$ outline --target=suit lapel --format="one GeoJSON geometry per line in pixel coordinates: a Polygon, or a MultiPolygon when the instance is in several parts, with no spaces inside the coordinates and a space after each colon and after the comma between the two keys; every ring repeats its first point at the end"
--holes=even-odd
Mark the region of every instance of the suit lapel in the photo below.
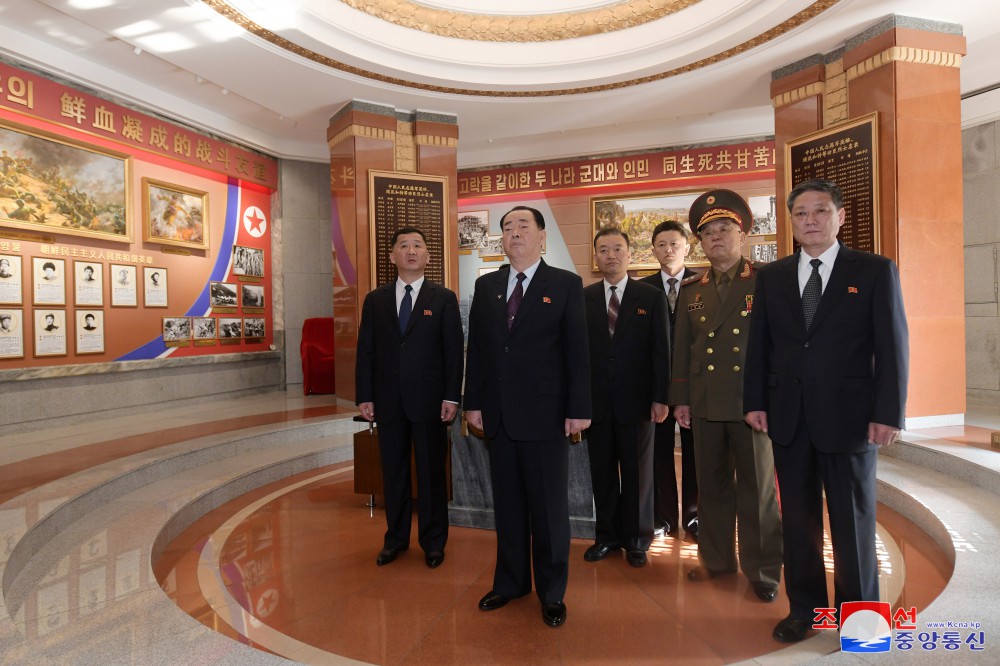
{"type": "Polygon", "coordinates": [[[788,305],[792,312],[792,316],[799,330],[805,331],[804,315],[802,309],[802,301],[798,283],[798,267],[801,250],[797,250],[792,256],[793,260],[786,262],[779,267],[781,277],[777,281],[776,287],[786,291],[777,300],[788,305]]]}
{"type": "Polygon", "coordinates": [[[486,279],[492,278],[491,290],[486,292],[490,294],[492,301],[491,306],[494,319],[503,330],[507,331],[506,300],[506,292],[510,274],[509,265],[491,274],[486,279]]]}
{"type": "Polygon", "coordinates": [[[608,329],[606,316],[603,318],[596,313],[607,312],[604,294],[604,286],[603,279],[600,283],[601,289],[592,289],[586,292],[588,298],[591,302],[591,310],[595,313],[594,320],[594,327],[595,331],[590,332],[598,337],[605,348],[611,347],[611,337],[608,329]]]}
{"type": "Polygon", "coordinates": [[[746,260],[741,258],[738,269],[735,276],[731,281],[724,300],[719,303],[717,288],[712,279],[713,275],[709,280],[709,284],[712,288],[706,291],[711,292],[718,304],[713,320],[712,327],[715,328],[725,321],[736,307],[736,304],[744,297],[745,291],[741,283],[745,278],[741,277],[742,273],[747,269],[746,260]]]}
{"type": "Polygon", "coordinates": [[[851,270],[848,264],[853,262],[854,256],[850,249],[841,244],[827,284],[824,290],[817,310],[811,323],[810,330],[814,330],[843,296],[846,292],[847,283],[851,270]]]}
{"type": "MultiPolygon", "coordinates": [[[[531,280],[520,305],[512,327],[509,332],[511,334],[518,330],[520,323],[527,318],[539,299],[538,295],[544,292],[547,281],[547,265],[542,259],[531,280]]],[[[506,322],[506,307],[505,305],[504,318],[506,322]]]]}
{"type": "Polygon", "coordinates": [[[429,303],[433,296],[436,285],[425,278],[417,297],[413,304],[411,316],[407,324],[406,331],[401,334],[404,338],[410,334],[416,324],[418,317],[422,316],[425,306],[429,303]]]}
{"type": "Polygon", "coordinates": [[[630,279],[626,283],[626,287],[620,303],[615,335],[612,339],[612,345],[617,340],[622,339],[622,332],[627,329],[635,313],[638,301],[638,292],[634,285],[634,280],[630,279]]]}
{"type": "Polygon", "coordinates": [[[393,322],[392,328],[396,337],[401,337],[398,315],[395,302],[395,280],[376,289],[373,293],[375,297],[375,307],[380,310],[378,321],[393,322]]]}

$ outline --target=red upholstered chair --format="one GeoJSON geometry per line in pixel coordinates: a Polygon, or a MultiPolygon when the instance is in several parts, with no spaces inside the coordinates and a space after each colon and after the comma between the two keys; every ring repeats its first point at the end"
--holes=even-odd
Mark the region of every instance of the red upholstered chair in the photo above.
{"type": "Polygon", "coordinates": [[[303,376],[303,394],[335,394],[334,318],[311,318],[304,321],[300,346],[303,376]]]}

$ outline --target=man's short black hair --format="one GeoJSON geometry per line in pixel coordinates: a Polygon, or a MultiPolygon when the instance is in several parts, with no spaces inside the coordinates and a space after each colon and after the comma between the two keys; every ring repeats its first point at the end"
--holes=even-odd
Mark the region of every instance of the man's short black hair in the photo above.
{"type": "Polygon", "coordinates": [[[534,208],[526,206],[515,206],[501,217],[500,223],[502,231],[505,218],[511,213],[520,210],[531,211],[537,226],[541,230],[545,230],[545,222],[544,217],[540,211],[534,208]]]}
{"type": "Polygon", "coordinates": [[[45,262],[43,265],[43,270],[48,269],[52,269],[54,272],[56,269],[56,267],[54,263],[50,262],[45,262]]]}
{"type": "Polygon", "coordinates": [[[605,236],[615,235],[623,237],[627,246],[630,246],[630,241],[628,235],[620,229],[616,227],[602,227],[594,237],[593,244],[596,251],[597,241],[601,238],[605,236]]]}
{"type": "Polygon", "coordinates": [[[403,227],[396,230],[392,238],[392,241],[390,247],[394,248],[398,240],[402,235],[411,234],[420,234],[425,246],[427,245],[427,240],[423,231],[414,227],[403,227]]]}
{"type": "Polygon", "coordinates": [[[828,180],[824,180],[817,179],[802,182],[795,186],[788,195],[787,202],[788,211],[791,212],[793,206],[796,199],[802,194],[809,191],[821,192],[829,194],[835,207],[839,209],[843,208],[843,195],[841,190],[835,182],[828,180]]]}
{"type": "Polygon", "coordinates": [[[85,320],[91,319],[89,320],[94,320],[96,319],[94,315],[90,313],[89,313],[85,315],[85,320]]]}
{"type": "Polygon", "coordinates": [[[89,271],[93,272],[94,270],[93,266],[89,265],[85,265],[83,269],[85,271],[89,271]]]}
{"type": "Polygon", "coordinates": [[[658,224],[654,229],[651,236],[651,243],[655,245],[657,236],[661,233],[669,231],[675,231],[681,234],[686,240],[688,237],[688,233],[684,226],[679,222],[675,220],[667,220],[658,224]]]}

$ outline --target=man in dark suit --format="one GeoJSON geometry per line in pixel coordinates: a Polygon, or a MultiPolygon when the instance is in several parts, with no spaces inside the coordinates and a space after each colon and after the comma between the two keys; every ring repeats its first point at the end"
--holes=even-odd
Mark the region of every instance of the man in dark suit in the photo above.
{"type": "Polygon", "coordinates": [[[737,571],[737,562],[761,602],[774,601],[782,564],[782,541],[776,494],[774,467],[770,441],[763,433],[751,431],[743,420],[743,373],[756,274],[759,268],[741,256],[746,232],[753,224],[752,212],[739,194],[728,190],[712,190],[702,195],[690,206],[689,225],[699,239],[712,267],[699,278],[689,279],[681,291],[678,307],[670,400],[680,427],[693,427],[699,490],[699,566],[687,572],[688,580],[699,582],[737,571]]]}
{"type": "Polygon", "coordinates": [[[815,617],[814,609],[828,607],[828,596],[822,549],[822,495],[825,491],[834,552],[835,608],[847,601],[879,601],[878,570],[875,547],[876,479],[877,448],[894,442],[903,425],[908,375],[908,333],[896,264],[887,258],[847,248],[835,238],[846,217],[840,188],[831,181],[807,181],[793,188],[787,201],[794,236],[801,249],[759,271],[749,343],[744,402],[747,422],[756,430],[770,434],[781,493],[786,585],[791,613],[774,628],[773,636],[782,643],[803,640],[815,617]]]}
{"type": "Polygon", "coordinates": [[[510,599],[530,593],[533,568],[536,593],[542,604],[543,621],[556,628],[565,622],[566,609],[563,599],[567,583],[570,537],[568,494],[568,438],[590,425],[590,376],[582,281],[576,274],[549,266],[540,258],[545,236],[545,218],[534,208],[517,206],[501,218],[503,248],[511,265],[477,279],[470,312],[464,408],[470,425],[483,431],[488,440],[498,547],[493,589],[480,600],[479,609],[490,612],[507,604],[510,599]]]}
{"type": "MultiPolygon", "coordinates": [[[[674,457],[676,420],[671,413],[664,422],[656,424],[654,444],[654,527],[658,534],[675,534],[680,524],[693,540],[698,538],[698,519],[697,508],[698,496],[693,433],[691,428],[680,428],[681,454],[681,479],[680,514],[678,510],[678,487],[674,457]]],[[[661,266],[660,271],[640,280],[665,291],[669,307],[670,339],[673,344],[677,309],[681,285],[687,279],[702,275],[684,266],[691,249],[686,229],[674,219],[657,224],[652,233],[652,253],[661,266]]]]}
{"type": "Polygon", "coordinates": [[[356,376],[356,400],[363,416],[370,421],[377,421],[384,485],[387,527],[383,547],[375,561],[380,566],[394,561],[399,553],[408,549],[412,519],[411,442],[417,470],[418,538],[427,565],[434,569],[442,563],[448,534],[447,490],[445,467],[447,447],[447,425],[457,414],[463,369],[463,332],[455,293],[423,277],[429,259],[426,239],[419,229],[407,227],[395,231],[389,260],[397,267],[398,279],[371,292],[365,297],[358,337],[356,376]]]}
{"type": "Polygon", "coordinates": [[[594,238],[595,260],[605,279],[584,289],[590,354],[592,400],[592,423],[587,436],[588,451],[596,514],[596,540],[583,556],[587,562],[598,562],[618,547],[625,548],[628,563],[637,568],[647,563],[646,553],[653,537],[653,453],[654,425],[666,419],[670,369],[670,345],[666,298],[662,291],[629,278],[627,271],[631,258],[628,236],[616,227],[600,229],[594,238]]]}

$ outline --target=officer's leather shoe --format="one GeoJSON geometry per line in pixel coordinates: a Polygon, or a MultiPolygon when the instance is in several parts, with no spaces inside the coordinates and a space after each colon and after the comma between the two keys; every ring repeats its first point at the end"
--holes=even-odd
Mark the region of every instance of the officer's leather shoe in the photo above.
{"type": "Polygon", "coordinates": [[[647,556],[645,551],[639,550],[628,550],[626,554],[626,558],[629,564],[633,567],[639,568],[647,564],[647,556]]]}
{"type": "Polygon", "coordinates": [[[607,544],[596,543],[587,549],[584,555],[585,562],[597,562],[607,557],[613,550],[617,550],[618,546],[607,545],[607,544]]]}
{"type": "Polygon", "coordinates": [[[444,560],[444,555],[443,551],[432,551],[425,554],[425,561],[428,567],[432,568],[436,568],[442,564],[444,560]]]}
{"type": "Polygon", "coordinates": [[[387,547],[382,549],[378,554],[376,560],[376,564],[380,566],[388,564],[394,561],[401,552],[407,550],[407,548],[402,548],[396,549],[387,547]]]}
{"type": "Polygon", "coordinates": [[[712,580],[721,575],[721,572],[714,571],[704,566],[698,566],[687,573],[687,580],[694,582],[703,582],[712,580]]]}
{"type": "Polygon", "coordinates": [[[565,622],[566,616],[566,605],[562,602],[554,602],[543,605],[542,612],[543,621],[549,626],[554,627],[559,627],[565,622]]]}
{"type": "Polygon", "coordinates": [[[511,599],[498,594],[490,590],[479,602],[479,609],[485,611],[491,611],[504,607],[511,599]]]}
{"type": "Polygon", "coordinates": [[[799,642],[804,639],[810,627],[808,622],[796,619],[789,615],[777,624],[774,629],[772,635],[775,640],[782,643],[794,643],[799,642]]]}
{"type": "Polygon", "coordinates": [[[777,587],[775,584],[766,582],[754,582],[752,585],[755,595],[762,601],[766,603],[774,602],[777,592],[777,587]]]}

